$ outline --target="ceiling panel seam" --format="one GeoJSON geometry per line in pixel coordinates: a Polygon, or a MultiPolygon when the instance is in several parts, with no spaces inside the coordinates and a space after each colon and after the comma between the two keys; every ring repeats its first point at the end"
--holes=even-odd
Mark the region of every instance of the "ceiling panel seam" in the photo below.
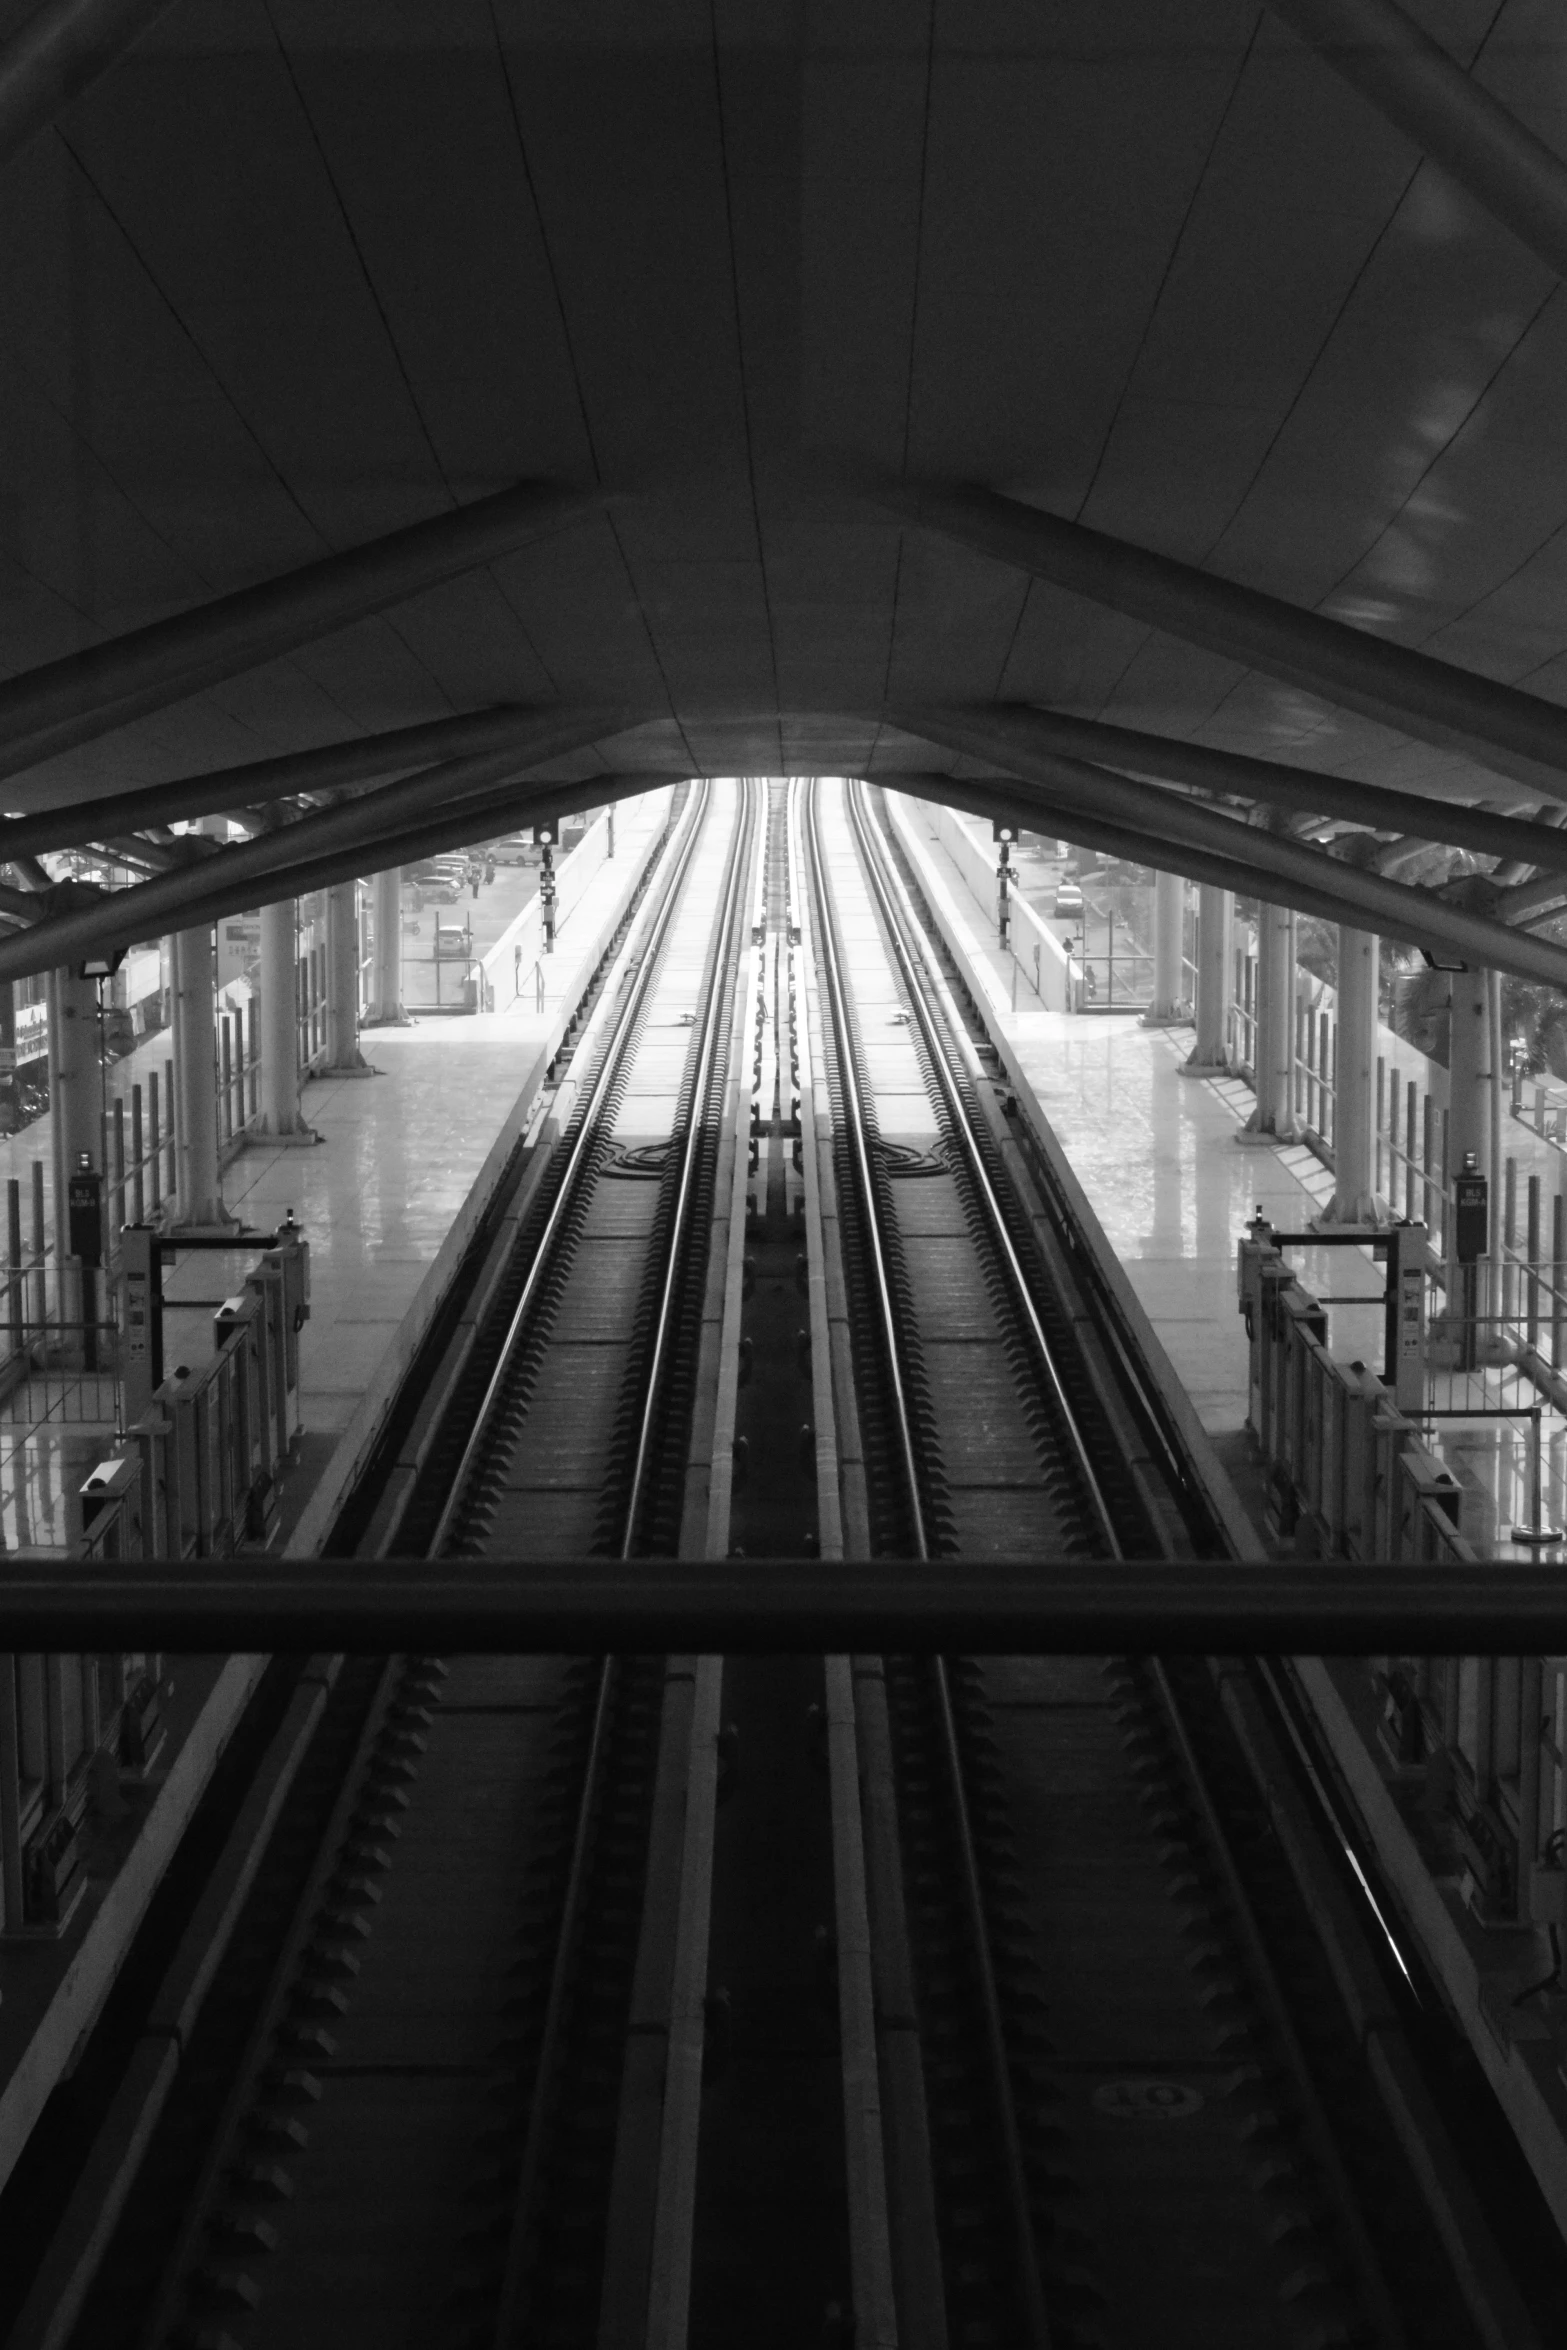
{"type": "Polygon", "coordinates": [[[766,624],[776,723],[778,772],[785,772],[778,657],[757,482],[754,432],[745,357],[739,269],[725,104],[724,79],[716,0],[708,0],[717,134],[722,177],[737,369],[751,508],[762,601],[766,624]]]}
{"type": "Polygon", "coordinates": [[[1254,51],[1266,13],[1260,8],[1174,235],[1137,344],[1092,465],[1087,485],[1074,510],[1074,519],[1082,520],[1093,498],[1110,445],[1159,313],[1195,209],[1201,198],[1217,150],[1233,110],[1254,51]]]}
{"type": "Polygon", "coordinates": [[[552,291],[595,483],[602,486],[603,476],[557,263],[537,190],[513,82],[510,57],[496,15],[494,0],[485,1],[522,172],[532,206],[552,291]]]}
{"type": "Polygon", "coordinates": [[[396,335],[294,65],[273,14],[270,0],[262,0],[263,12],[304,125],[335,204],[342,229],[352,249],[369,300],[379,320],[386,343],[441,484],[454,507],[459,501],[411,378],[396,335]]]}
{"type": "Polygon", "coordinates": [[[694,760],[694,756],[649,616],[636,582],[628,555],[613,510],[607,508],[605,517],[650,650],[671,715],[678,729],[687,757],[694,760]]]}
{"type": "Polygon", "coordinates": [[[903,471],[907,473],[911,444],[915,370],[918,345],[919,315],[930,143],[932,122],[935,49],[935,0],[927,0],[927,33],[925,53],[925,77],[921,135],[920,166],[915,208],[914,279],[911,291],[903,440],[901,462],[903,471]]]}
{"type": "MultiPolygon", "coordinates": [[[[275,483],[323,552],[332,552],[318,523],[313,519],[274,460],[256,428],[217,371],[194,331],[153,269],[148,258],[78,150],[64,132],[55,134],[76,170],[208,378],[218,398],[232,414],[275,483]]],[[[194,562],[190,568],[201,576],[194,562]]]]}

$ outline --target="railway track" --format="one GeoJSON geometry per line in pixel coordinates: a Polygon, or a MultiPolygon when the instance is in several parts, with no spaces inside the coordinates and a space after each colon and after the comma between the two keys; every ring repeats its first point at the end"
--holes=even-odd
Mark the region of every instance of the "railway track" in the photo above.
{"type": "MultiPolygon", "coordinates": [[[[1137,1659],[1016,1661],[853,1659],[849,1743],[861,1787],[884,2084],[903,2066],[902,2108],[887,2115],[887,2212],[859,2212],[864,2268],[887,2246],[881,2338],[944,2343],[1446,2343],[1537,2338],[1522,2307],[1460,2280],[1369,2075],[1308,1910],[1207,1673],[1137,1659]],[[917,2066],[888,2019],[917,2019],[917,2066]]],[[[892,1554],[1192,1555],[1217,1546],[1124,1355],[1106,1342],[1073,1274],[1073,1240],[1036,1186],[946,975],[901,856],[862,787],[817,786],[803,811],[820,994],[822,1177],[834,1196],[843,1313],[833,1400],[847,1471],[840,1480],[850,1547],[892,1554]]]]}
{"type": "MultiPolygon", "coordinates": [[[[359,1720],[285,1924],[272,1886],[233,1938],[235,1960],[270,1926],[273,1962],[206,2072],[176,2091],[74,2333],[82,2345],[218,2342],[587,2340],[618,2290],[645,2296],[646,2262],[690,2235],[679,2204],[660,2196],[693,2126],[702,2031],[701,1824],[715,1793],[717,1663],[680,1659],[393,1660],[357,1669],[359,1720]],[[651,2099],[653,2144],[638,2135],[651,2099]]],[[[724,1172],[737,986],[757,877],[756,795],[720,798],[699,787],[672,831],[659,874],[573,1057],[575,1100],[556,1098],[560,1137],[518,1189],[395,1462],[381,1466],[388,1499],[358,1513],[367,1549],[448,1556],[534,1548],[637,1556],[678,1547],[703,1426],[704,1321],[715,1188],[724,1172]]]]}
{"type": "MultiPolygon", "coordinates": [[[[888,1657],[353,1660],[336,1671],[311,1756],[290,1790],[123,2213],[67,2323],[34,2308],[16,2350],[419,2344],[959,2349],[958,2345],[1529,2344],[1541,2338],[1462,2193],[1437,2215],[1374,2088],[1301,1852],[1280,1836],[1269,1675],[1134,1659],[1014,1661],[888,1657]]],[[[1223,1546],[1131,1347],[1091,1290],[1087,1257],[1014,1115],[875,798],[857,787],[751,784],[689,793],[558,1077],[552,1132],[503,1193],[340,1539],[366,1556],[745,1556],[982,1555],[1205,1556],[1223,1546]]]]}

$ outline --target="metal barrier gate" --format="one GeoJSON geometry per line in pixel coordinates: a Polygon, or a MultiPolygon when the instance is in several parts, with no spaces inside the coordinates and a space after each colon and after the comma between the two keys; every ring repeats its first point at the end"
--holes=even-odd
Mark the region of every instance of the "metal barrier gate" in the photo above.
{"type": "MultiPolygon", "coordinates": [[[[181,1368],[162,1376],[159,1251],[192,1246],[140,1227],[123,1232],[120,1327],[125,1421],[115,1452],[98,1464],[80,1488],[81,1535],[72,1552],[81,1561],[216,1560],[267,1542],[277,1529],[281,1473],[299,1430],[299,1332],[308,1314],[308,1245],[290,1224],[265,1247],[242,1285],[214,1314],[214,1357],[194,1372],[181,1368]]],[[[11,1654],[0,1656],[0,1930],[7,1939],[62,1933],[85,1889],[83,1822],[94,1789],[147,1779],[165,1742],[163,1658],[149,1650],[101,1654],[11,1654]]]]}
{"type": "MultiPolygon", "coordinates": [[[[1250,1343],[1248,1422],[1266,1463],[1269,1529],[1302,1556],[1442,1566],[1475,1563],[1478,1554],[1459,1530],[1460,1481],[1424,1446],[1416,1419],[1425,1403],[1424,1309],[1431,1264],[1424,1225],[1406,1224],[1377,1237],[1344,1235],[1347,1244],[1373,1247],[1389,1263],[1384,1369],[1336,1361],[1327,1347],[1327,1311],[1292,1272],[1280,1245],[1294,1239],[1325,1246],[1330,1234],[1278,1235],[1259,1217],[1239,1243],[1238,1291],[1250,1343]]],[[[1387,1655],[1335,1668],[1368,1745],[1433,1875],[1453,1882],[1472,1918],[1496,1928],[1567,1925],[1567,1768],[1567,1659],[1387,1655]]],[[[1511,2013],[1496,2020],[1499,2032],[1521,2028],[1511,2013]]]]}

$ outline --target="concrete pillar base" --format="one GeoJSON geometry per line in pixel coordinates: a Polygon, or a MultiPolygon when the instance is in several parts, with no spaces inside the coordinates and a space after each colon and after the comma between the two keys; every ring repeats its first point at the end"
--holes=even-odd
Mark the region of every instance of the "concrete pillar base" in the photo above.
{"type": "Polygon", "coordinates": [[[245,1149],[312,1148],[318,1146],[324,1139],[319,1133],[305,1126],[283,1133],[269,1133],[255,1129],[249,1129],[242,1139],[241,1147],[245,1149]]]}
{"type": "Polygon", "coordinates": [[[1275,1149],[1295,1146],[1299,1141],[1299,1137],[1292,1127],[1288,1129],[1271,1129],[1250,1121],[1232,1138],[1237,1146],[1275,1149]]]}
{"type": "Polygon", "coordinates": [[[410,1027],[416,1024],[414,1017],[400,1007],[396,1011],[384,1014],[378,1013],[366,1017],[361,1023],[361,1031],[377,1028],[410,1027]]]}
{"type": "Polygon", "coordinates": [[[1167,1029],[1193,1026],[1193,1013],[1191,1007],[1187,1006],[1168,1011],[1149,1010],[1140,1016],[1139,1025],[1147,1029],[1167,1029]]]}
{"type": "Polygon", "coordinates": [[[1349,1203],[1347,1212],[1331,1202],[1307,1220],[1313,1229],[1376,1234],[1386,1231],[1394,1219],[1381,1203],[1363,1194],[1349,1203]]]}
{"type": "Polygon", "coordinates": [[[310,1073],[312,1081],[327,1079],[369,1079],[386,1073],[361,1059],[342,1066],[326,1065],[314,1070],[310,1073]]]}
{"type": "Polygon", "coordinates": [[[1200,1062],[1193,1056],[1179,1065],[1179,1072],[1183,1077],[1196,1078],[1230,1077],[1236,1074],[1227,1060],[1200,1062]]]}

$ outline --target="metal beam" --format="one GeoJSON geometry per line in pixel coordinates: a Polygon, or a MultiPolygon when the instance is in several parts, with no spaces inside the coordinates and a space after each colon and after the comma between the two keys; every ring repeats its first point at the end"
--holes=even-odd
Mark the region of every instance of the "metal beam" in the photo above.
{"type": "MultiPolygon", "coordinates": [[[[1468,962],[1567,988],[1567,950],[1487,917],[1468,912],[1420,889],[1356,869],[1324,852],[1147,784],[1067,758],[1039,745],[1032,731],[1032,711],[893,710],[887,714],[892,724],[965,755],[1004,765],[1021,778],[1041,786],[1053,802],[1075,804],[1086,815],[1242,862],[1253,870],[1252,889],[1274,902],[1293,903],[1284,884],[1301,883],[1338,903],[1338,919],[1379,933],[1455,951],[1468,962]]],[[[0,971],[14,948],[0,945],[0,971]]]]}
{"type": "MultiPolygon", "coordinates": [[[[1517,858],[1567,872],[1567,836],[1553,824],[1337,776],[1108,724],[1030,705],[1041,734],[1064,753],[1142,776],[1160,777],[1210,792],[1245,796],[1290,809],[1345,818],[1378,830],[1390,830],[1503,858],[1517,858]]],[[[0,825],[0,855],[6,830],[0,825]]]]}
{"type": "Polygon", "coordinates": [[[1448,53],[1391,0],[1269,0],[1272,7],[1311,48],[1559,276],[1567,276],[1567,165],[1463,70],[1448,53]]]}
{"type": "Polygon", "coordinates": [[[51,916],[27,933],[0,941],[0,981],[71,962],[114,938],[135,940],[187,925],[194,906],[232,887],[241,905],[259,903],[267,876],[343,849],[355,853],[427,816],[516,780],[522,772],[621,732],[647,716],[643,710],[569,710],[534,713],[528,743],[437,766],[217,852],[200,863],[114,892],[112,917],[102,906],[51,916]]]}
{"type": "Polygon", "coordinates": [[[1496,908],[1503,918],[1512,923],[1525,923],[1539,919],[1558,908],[1567,892],[1567,884],[1560,875],[1540,875],[1499,889],[1496,908]]]}
{"type": "Polygon", "coordinates": [[[306,792],[332,790],[409,771],[436,761],[524,741],[535,711],[528,705],[505,705],[204,773],[168,782],[0,819],[0,863],[20,853],[76,846],[101,838],[106,827],[122,832],[219,813],[234,813],[306,792]]]}
{"type": "Polygon", "coordinates": [[[99,78],[167,8],[171,0],[49,0],[0,51],[0,165],[10,161],[77,96],[99,78]]]}
{"type": "Polygon", "coordinates": [[[956,780],[942,773],[880,773],[864,779],[932,802],[962,808],[989,820],[1009,821],[1026,829],[1044,830],[1105,855],[1177,873],[1190,880],[1245,895],[1271,894],[1272,902],[1283,903],[1337,925],[1345,916],[1340,901],[1296,882],[1283,887],[1269,881],[1265,892],[1252,866],[1152,837],[1147,831],[1116,826],[1082,813],[1077,805],[1058,801],[1006,779],[990,782],[956,780]]]}
{"type": "Polygon", "coordinates": [[[1423,740],[1463,750],[1499,771],[1519,776],[1546,797],[1567,797],[1567,709],[1189,565],[976,486],[881,485],[870,492],[877,502],[922,527],[1203,648],[1423,740]]]}
{"type": "MultiPolygon", "coordinates": [[[[182,928],[203,925],[255,906],[304,895],[365,876],[369,871],[404,865],[453,847],[474,845],[513,825],[561,819],[581,808],[615,802],[669,783],[671,778],[659,772],[599,774],[568,784],[518,780],[392,836],[376,836],[371,859],[363,844],[281,868],[258,883],[228,883],[195,900],[181,915],[182,928]]],[[[103,912],[108,929],[107,945],[131,944],[143,930],[114,922],[112,897],[103,912]]]]}
{"type": "Polygon", "coordinates": [[[760,1574],[753,1563],[599,1559],[406,1562],[268,1560],[262,1568],[222,1561],[113,1568],[90,1563],[37,1571],[17,1560],[0,1580],[0,1646],[12,1652],[154,1649],[183,1653],[324,1649],[356,1653],[809,1652],[1127,1653],[1552,1654],[1567,1652],[1567,1577],[1560,1568],[1493,1561],[1432,1567],[1356,1562],[998,1561],[985,1557],[934,1562],[776,1560],[760,1574]]]}
{"type": "Polygon", "coordinates": [[[528,482],[190,610],[33,670],[0,685],[0,777],[27,768],[527,545],[599,509],[602,496],[528,482]]]}

